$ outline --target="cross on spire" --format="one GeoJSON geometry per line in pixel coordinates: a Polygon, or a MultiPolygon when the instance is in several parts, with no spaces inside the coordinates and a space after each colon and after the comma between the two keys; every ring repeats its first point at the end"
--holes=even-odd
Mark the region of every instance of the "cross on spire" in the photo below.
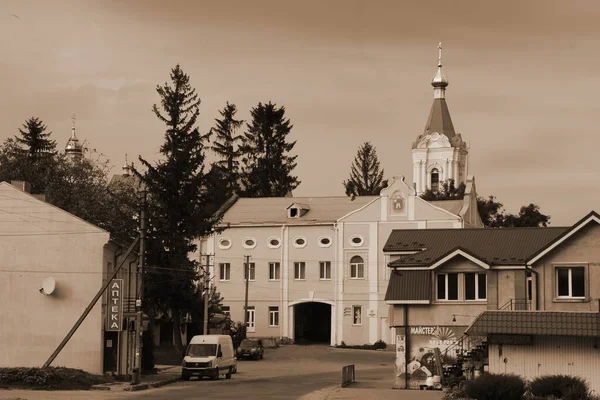
{"type": "Polygon", "coordinates": [[[443,43],[439,42],[438,47],[438,67],[441,67],[442,65],[442,44],[443,43]]]}
{"type": "Polygon", "coordinates": [[[73,129],[75,126],[75,122],[76,120],[75,113],[73,113],[71,118],[72,122],[73,129]]]}

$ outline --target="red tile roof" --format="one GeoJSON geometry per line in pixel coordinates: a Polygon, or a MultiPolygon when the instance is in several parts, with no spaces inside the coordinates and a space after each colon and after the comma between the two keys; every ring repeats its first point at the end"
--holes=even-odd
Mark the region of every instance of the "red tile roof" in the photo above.
{"type": "Polygon", "coordinates": [[[490,334],[510,334],[548,336],[580,336],[591,337],[600,336],[600,312],[565,312],[543,311],[486,311],[479,315],[465,332],[467,335],[482,336],[490,334]]]}
{"type": "Polygon", "coordinates": [[[429,266],[458,249],[462,250],[489,265],[524,265],[530,257],[569,229],[565,227],[549,227],[545,228],[496,228],[474,229],[431,229],[397,230],[392,231],[383,250],[389,253],[404,251],[420,251],[412,255],[405,255],[389,264],[390,267],[417,266],[429,266]]]}
{"type": "Polygon", "coordinates": [[[430,301],[432,288],[430,271],[415,271],[409,270],[407,271],[393,271],[390,277],[385,297],[385,301],[430,301]]]}

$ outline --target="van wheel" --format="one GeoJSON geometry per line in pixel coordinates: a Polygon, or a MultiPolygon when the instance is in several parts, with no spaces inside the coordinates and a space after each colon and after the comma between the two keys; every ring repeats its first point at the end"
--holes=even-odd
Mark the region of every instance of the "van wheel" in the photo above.
{"type": "Polygon", "coordinates": [[[190,375],[184,374],[182,374],[181,379],[185,381],[189,381],[190,379],[190,375]]]}
{"type": "Polygon", "coordinates": [[[226,379],[231,379],[232,377],[232,367],[230,367],[228,373],[225,375],[226,379]]]}
{"type": "Polygon", "coordinates": [[[218,380],[220,376],[219,369],[220,368],[216,367],[214,372],[211,378],[214,380],[218,380]]]}

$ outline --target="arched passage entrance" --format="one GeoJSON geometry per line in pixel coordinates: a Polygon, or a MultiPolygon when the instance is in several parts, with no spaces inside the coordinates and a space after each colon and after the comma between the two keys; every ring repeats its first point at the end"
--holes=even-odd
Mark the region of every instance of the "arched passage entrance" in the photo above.
{"type": "Polygon", "coordinates": [[[305,302],[294,305],[294,342],[299,344],[306,343],[330,343],[331,339],[332,306],[330,304],[313,301],[311,302],[305,302]]]}

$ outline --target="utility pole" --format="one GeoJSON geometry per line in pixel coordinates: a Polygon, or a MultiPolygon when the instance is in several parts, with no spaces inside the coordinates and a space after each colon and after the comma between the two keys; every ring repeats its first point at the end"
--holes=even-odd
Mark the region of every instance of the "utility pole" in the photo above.
{"type": "Polygon", "coordinates": [[[249,269],[250,265],[249,262],[250,256],[246,254],[245,259],[244,267],[246,283],[245,284],[245,293],[244,314],[244,326],[246,326],[247,328],[248,320],[248,300],[249,278],[249,269]]]}
{"type": "Polygon", "coordinates": [[[142,301],[144,294],[144,276],[145,254],[146,226],[146,193],[145,189],[142,189],[142,202],[140,214],[140,242],[138,268],[137,274],[138,273],[140,284],[138,296],[136,300],[136,316],[135,351],[134,372],[132,378],[132,384],[139,384],[141,376],[142,344],[143,333],[142,324],[143,313],[142,306],[142,301]]]}
{"type": "Polygon", "coordinates": [[[209,309],[208,304],[209,306],[210,290],[210,259],[211,255],[205,255],[206,259],[206,263],[204,268],[204,302],[203,325],[203,334],[206,335],[208,334],[208,323],[209,319],[208,317],[209,309]]]}

